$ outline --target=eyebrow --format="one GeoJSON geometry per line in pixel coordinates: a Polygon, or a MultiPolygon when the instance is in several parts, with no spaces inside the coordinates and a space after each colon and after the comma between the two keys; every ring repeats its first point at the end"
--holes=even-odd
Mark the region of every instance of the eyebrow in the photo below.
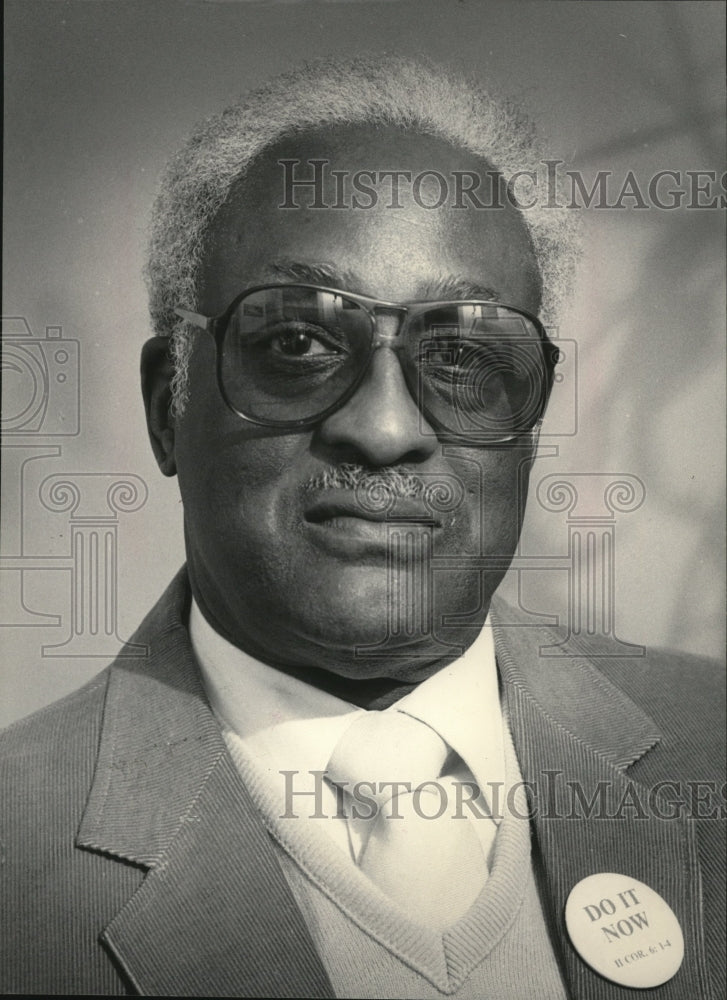
{"type": "Polygon", "coordinates": [[[492,287],[466,278],[462,278],[451,275],[441,275],[426,284],[424,288],[424,298],[455,299],[498,299],[498,293],[492,287]]]}
{"type": "Polygon", "coordinates": [[[268,264],[266,269],[279,278],[294,281],[301,281],[306,283],[349,287],[354,282],[352,273],[338,268],[334,265],[325,262],[315,263],[307,263],[284,259],[285,260],[276,260],[268,264]]]}
{"type": "MultiPolygon", "coordinates": [[[[289,281],[317,284],[353,291],[357,289],[358,283],[353,272],[326,262],[301,262],[285,259],[271,261],[266,267],[266,271],[278,278],[289,281]]],[[[471,299],[498,300],[498,293],[489,286],[473,280],[448,274],[441,274],[427,281],[422,288],[422,293],[416,301],[458,300],[471,299]]]]}

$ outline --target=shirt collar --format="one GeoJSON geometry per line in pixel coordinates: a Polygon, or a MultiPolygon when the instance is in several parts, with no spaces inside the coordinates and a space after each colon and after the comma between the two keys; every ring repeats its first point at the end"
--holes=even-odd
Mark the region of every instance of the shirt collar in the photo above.
{"type": "Polygon", "coordinates": [[[505,772],[502,715],[492,629],[488,617],[478,637],[462,656],[433,675],[388,710],[396,709],[421,720],[434,729],[459,754],[471,771],[481,790],[486,794],[487,783],[504,782],[505,772]]]}
{"type": "MultiPolygon", "coordinates": [[[[231,644],[214,630],[192,600],[189,628],[192,645],[201,669],[203,682],[212,708],[221,719],[244,743],[246,751],[265,769],[276,773],[286,769],[305,771],[324,770],[338,739],[357,713],[365,710],[258,660],[231,644]]],[[[492,630],[488,620],[475,641],[463,655],[425,681],[385,711],[403,711],[435,729],[464,760],[484,793],[488,782],[505,782],[502,722],[492,630]]]]}

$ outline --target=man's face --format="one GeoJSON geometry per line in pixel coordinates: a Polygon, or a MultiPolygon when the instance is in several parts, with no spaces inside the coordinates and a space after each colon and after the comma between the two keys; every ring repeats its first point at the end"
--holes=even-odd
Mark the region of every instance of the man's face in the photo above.
{"type": "MultiPolygon", "coordinates": [[[[187,554],[194,595],[211,623],[236,644],[269,663],[323,668],[348,677],[384,676],[415,680],[428,675],[451,649],[470,644],[518,541],[531,455],[530,445],[487,447],[443,445],[421,415],[405,383],[397,355],[386,347],[376,350],[362,384],[344,406],[310,429],[279,431],[244,422],[226,407],[216,386],[214,340],[200,330],[191,356],[188,406],[174,428],[174,453],[184,507],[187,554]],[[393,468],[424,480],[457,482],[459,503],[424,526],[422,501],[401,500],[393,509],[399,535],[408,537],[408,556],[391,555],[390,525],[363,511],[355,492],[328,474],[344,466],[384,474],[393,468]],[[487,572],[466,566],[463,556],[501,557],[487,572]],[[383,642],[378,656],[367,656],[361,647],[383,642]],[[466,616],[466,622],[444,622],[451,615],[466,616]]],[[[328,159],[324,203],[330,206],[341,200],[331,171],[436,171],[450,179],[454,170],[486,171],[486,163],[437,139],[381,129],[351,127],[305,134],[281,142],[258,159],[218,214],[203,270],[198,311],[217,316],[245,287],[293,279],[396,302],[488,296],[535,313],[539,306],[539,279],[524,226],[513,209],[453,208],[451,198],[434,210],[402,193],[399,208],[391,208],[391,180],[377,184],[378,204],[370,209],[311,208],[312,190],[300,188],[293,193],[298,209],[284,209],[283,159],[297,159],[296,176],[311,176],[310,159],[328,159]],[[451,287],[481,289],[452,294],[451,287]]],[[[439,188],[421,187],[419,202],[434,204],[439,188]]],[[[395,334],[399,317],[389,314],[378,317],[385,330],[395,334]]]]}

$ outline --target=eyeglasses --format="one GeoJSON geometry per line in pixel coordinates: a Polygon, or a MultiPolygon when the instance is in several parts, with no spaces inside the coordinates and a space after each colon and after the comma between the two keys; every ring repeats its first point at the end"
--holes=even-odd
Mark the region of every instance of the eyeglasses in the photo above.
{"type": "Polygon", "coordinates": [[[533,429],[543,417],[558,355],[539,320],[521,309],[486,300],[391,303],[335,289],[301,284],[280,284],[253,287],[238,295],[222,314],[210,318],[179,307],[173,311],[184,320],[214,335],[218,387],[227,406],[245,421],[268,427],[298,429],[313,426],[343,406],[362,382],[376,349],[388,348],[397,354],[408,389],[431,431],[444,440],[474,444],[506,443],[533,429]],[[384,333],[377,328],[377,314],[394,313],[402,317],[395,334],[384,333]]]}

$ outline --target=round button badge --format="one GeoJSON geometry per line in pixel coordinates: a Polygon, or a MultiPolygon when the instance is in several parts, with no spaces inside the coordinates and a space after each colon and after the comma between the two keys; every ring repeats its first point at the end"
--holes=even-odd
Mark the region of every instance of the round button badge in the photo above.
{"type": "Polygon", "coordinates": [[[590,875],[575,885],[566,901],[565,922],[571,941],[581,958],[599,974],[620,985],[635,988],[649,988],[663,984],[674,976],[682,963],[684,952],[684,940],[680,925],[673,911],[661,896],[645,884],[628,876],[610,872],[590,875]]]}

